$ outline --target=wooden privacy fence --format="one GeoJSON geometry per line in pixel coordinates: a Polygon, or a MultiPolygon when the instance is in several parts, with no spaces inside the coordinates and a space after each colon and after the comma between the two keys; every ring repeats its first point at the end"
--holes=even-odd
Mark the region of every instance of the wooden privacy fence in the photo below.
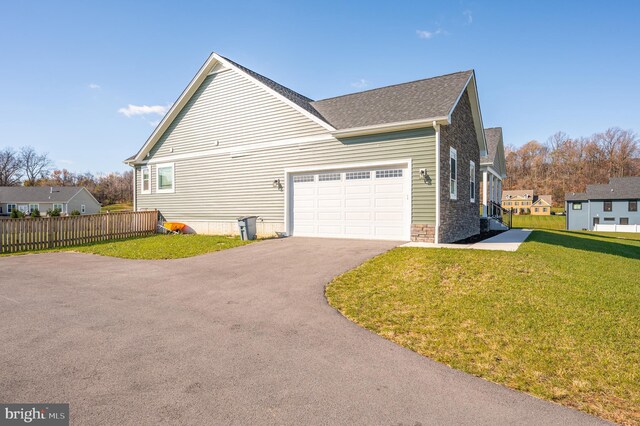
{"type": "Polygon", "coordinates": [[[150,235],[156,232],[158,221],[158,211],[130,212],[122,212],[76,216],[11,219],[0,219],[0,253],[6,253],[44,249],[83,244],[114,239],[120,239],[129,237],[150,235]]]}

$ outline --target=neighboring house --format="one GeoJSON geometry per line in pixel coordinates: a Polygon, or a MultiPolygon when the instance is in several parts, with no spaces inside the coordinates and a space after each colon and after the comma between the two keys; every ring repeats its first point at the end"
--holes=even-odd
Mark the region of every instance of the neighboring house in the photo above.
{"type": "Polygon", "coordinates": [[[552,199],[552,195],[535,195],[533,190],[508,190],[502,192],[502,204],[503,208],[510,210],[515,214],[551,215],[552,199]]]}
{"type": "Polygon", "coordinates": [[[134,167],[134,210],[158,209],[166,220],[184,222],[197,233],[224,234],[237,233],[237,217],[245,215],[258,215],[258,234],[281,232],[295,236],[381,239],[450,242],[480,233],[479,210],[480,156],[487,153],[474,71],[467,71],[316,101],[303,96],[214,52],[208,59],[139,151],[125,162],[134,167]]]}
{"type": "Polygon", "coordinates": [[[530,213],[533,215],[550,215],[552,207],[552,195],[539,195],[533,203],[531,207],[530,213]]]}
{"type": "Polygon", "coordinates": [[[17,186],[15,187],[0,187],[0,215],[9,215],[12,210],[17,210],[27,214],[36,209],[40,210],[41,215],[45,215],[47,210],[59,209],[63,215],[76,210],[83,214],[94,214],[100,212],[100,204],[86,188],[80,187],[27,187],[17,186]]]}
{"type": "Polygon", "coordinates": [[[483,216],[500,216],[501,212],[497,205],[500,205],[500,199],[502,192],[502,182],[506,177],[506,164],[502,128],[497,127],[484,129],[487,145],[487,151],[486,155],[482,156],[480,162],[480,168],[482,175],[482,188],[481,195],[483,216]]]}
{"type": "Polygon", "coordinates": [[[565,198],[565,205],[567,217],[565,226],[569,230],[598,230],[625,231],[638,232],[639,228],[630,225],[640,225],[640,214],[638,210],[638,205],[640,201],[640,177],[623,177],[621,178],[610,178],[609,183],[605,184],[588,185],[585,193],[566,193],[565,198]]]}

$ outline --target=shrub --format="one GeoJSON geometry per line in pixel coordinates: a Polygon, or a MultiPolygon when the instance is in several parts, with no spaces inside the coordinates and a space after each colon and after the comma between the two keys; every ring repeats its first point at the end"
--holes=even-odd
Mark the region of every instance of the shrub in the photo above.
{"type": "Polygon", "coordinates": [[[80,211],[76,210],[72,210],[69,214],[71,216],[79,216],[81,214],[80,211]]]}
{"type": "Polygon", "coordinates": [[[30,216],[33,218],[37,218],[41,216],[39,209],[36,208],[36,209],[31,210],[30,216]]]}
{"type": "Polygon", "coordinates": [[[56,209],[58,208],[54,209],[48,209],[47,212],[47,216],[52,217],[59,217],[61,213],[60,209],[56,209]]]}
{"type": "Polygon", "coordinates": [[[24,213],[16,209],[13,209],[10,214],[10,218],[22,218],[24,217],[24,213]]]}

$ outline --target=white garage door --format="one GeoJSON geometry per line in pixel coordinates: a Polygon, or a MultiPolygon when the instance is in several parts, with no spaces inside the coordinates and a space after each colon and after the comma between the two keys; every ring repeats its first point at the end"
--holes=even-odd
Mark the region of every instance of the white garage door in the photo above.
{"type": "Polygon", "coordinates": [[[293,192],[291,196],[292,204],[291,214],[292,236],[303,236],[372,239],[403,240],[409,239],[410,205],[410,177],[406,167],[376,168],[342,170],[294,174],[292,178],[293,192]]]}

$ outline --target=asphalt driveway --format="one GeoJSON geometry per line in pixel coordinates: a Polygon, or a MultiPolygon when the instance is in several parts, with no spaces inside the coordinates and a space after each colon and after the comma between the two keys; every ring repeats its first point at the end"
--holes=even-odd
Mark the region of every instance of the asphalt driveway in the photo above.
{"type": "Polygon", "coordinates": [[[598,424],[600,420],[458,372],[403,348],[351,323],[328,305],[323,294],[324,285],[335,276],[394,246],[388,242],[290,238],[263,242],[193,258],[168,261],[135,261],[71,253],[58,253],[0,258],[0,402],[70,402],[72,424],[373,424],[414,425],[423,424],[598,424]]]}

